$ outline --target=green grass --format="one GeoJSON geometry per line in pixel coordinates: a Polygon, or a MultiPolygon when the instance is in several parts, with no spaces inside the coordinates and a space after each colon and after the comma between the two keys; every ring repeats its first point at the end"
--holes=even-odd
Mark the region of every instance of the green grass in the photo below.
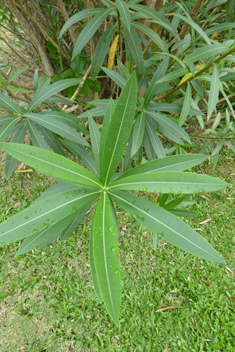
{"type": "MultiPolygon", "coordinates": [[[[235,191],[235,163],[231,154],[221,156],[217,169],[213,170],[211,162],[207,162],[195,170],[222,178],[234,185],[217,193],[198,195],[193,197],[198,203],[189,209],[199,212],[200,217],[186,221],[194,228],[218,250],[226,261],[226,265],[220,265],[196,258],[160,240],[158,248],[153,250],[151,234],[147,231],[141,232],[140,229],[131,227],[132,219],[120,209],[118,216],[118,221],[120,232],[120,250],[123,290],[122,296],[121,325],[120,330],[112,323],[103,306],[97,299],[94,292],[89,265],[89,238],[92,209],[75,233],[62,243],[56,240],[48,247],[40,251],[33,251],[21,256],[14,256],[21,243],[6,245],[0,248],[0,352],[26,351],[31,352],[76,351],[137,351],[192,352],[214,351],[233,352],[235,348],[235,299],[235,285],[234,281],[235,263],[234,239],[235,227],[234,201],[235,191]],[[159,312],[155,310],[171,306],[178,307],[159,312]],[[206,224],[198,224],[207,219],[212,219],[206,224]]],[[[27,206],[53,181],[38,174],[16,174],[9,180],[1,179],[1,222],[27,206]]]]}

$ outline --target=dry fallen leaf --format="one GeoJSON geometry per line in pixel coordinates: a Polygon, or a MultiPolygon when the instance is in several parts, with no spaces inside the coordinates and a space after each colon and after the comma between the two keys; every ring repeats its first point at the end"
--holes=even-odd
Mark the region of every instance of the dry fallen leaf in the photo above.
{"type": "Polygon", "coordinates": [[[13,207],[15,207],[15,208],[21,205],[23,203],[18,202],[16,203],[15,203],[13,207]]]}
{"type": "Polygon", "coordinates": [[[170,307],[165,307],[157,310],[154,312],[160,312],[170,309],[183,308],[185,307],[179,306],[168,306],[170,307]]]}
{"type": "Polygon", "coordinates": [[[207,219],[199,223],[200,225],[205,224],[211,221],[212,219],[213,218],[208,218],[210,219],[207,219]]]}

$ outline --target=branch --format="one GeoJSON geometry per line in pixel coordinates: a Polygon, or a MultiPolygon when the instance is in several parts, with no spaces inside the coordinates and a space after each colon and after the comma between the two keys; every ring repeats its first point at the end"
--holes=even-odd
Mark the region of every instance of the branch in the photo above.
{"type": "MultiPolygon", "coordinates": [[[[71,100],[74,100],[77,96],[79,92],[83,86],[91,70],[91,65],[90,65],[87,70],[84,76],[83,75],[83,80],[79,85],[75,92],[71,98],[71,100]]],[[[68,105],[65,105],[62,110],[64,110],[68,108],[68,105]]]]}
{"type": "Polygon", "coordinates": [[[198,76],[205,72],[206,71],[215,64],[220,61],[225,57],[229,55],[235,51],[235,46],[233,46],[230,50],[212,61],[211,63],[207,65],[203,68],[195,73],[195,76],[192,76],[187,79],[183,82],[162,96],[156,97],[152,100],[157,101],[158,101],[167,97],[172,94],[176,91],[183,87],[185,85],[192,80],[193,80],[198,76]]]}
{"type": "Polygon", "coordinates": [[[21,5],[15,2],[15,0],[12,0],[12,1],[16,7],[18,7],[24,14],[30,18],[32,22],[34,22],[36,26],[37,26],[39,30],[44,36],[47,40],[51,42],[54,47],[56,47],[59,52],[70,62],[70,57],[59,47],[57,43],[54,42],[54,41],[40,25],[28,11],[24,9],[21,5]]]}

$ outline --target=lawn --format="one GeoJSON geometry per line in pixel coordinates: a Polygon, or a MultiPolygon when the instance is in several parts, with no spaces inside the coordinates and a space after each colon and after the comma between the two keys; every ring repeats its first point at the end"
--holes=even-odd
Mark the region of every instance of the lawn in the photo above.
{"type": "MultiPolygon", "coordinates": [[[[199,259],[161,240],[155,250],[152,245],[152,234],[132,225],[133,219],[119,208],[118,214],[120,255],[122,268],[121,273],[123,286],[120,328],[116,327],[111,321],[102,303],[97,300],[92,284],[89,263],[89,241],[91,209],[88,215],[73,235],[63,242],[55,241],[48,247],[42,250],[35,250],[20,256],[14,256],[21,242],[0,247],[0,352],[26,351],[30,352],[79,351],[127,351],[146,352],[150,351],[169,352],[193,351],[235,352],[235,284],[234,280],[235,266],[235,216],[234,212],[235,184],[235,161],[232,154],[224,152],[215,171],[210,160],[193,170],[221,178],[231,183],[230,187],[219,192],[192,196],[196,203],[188,209],[198,212],[200,216],[186,221],[214,246],[221,254],[226,262],[225,266],[199,259]]],[[[33,172],[14,173],[10,180],[1,179],[1,208],[0,221],[4,220],[26,207],[46,189],[54,181],[33,171],[33,172]]]]}

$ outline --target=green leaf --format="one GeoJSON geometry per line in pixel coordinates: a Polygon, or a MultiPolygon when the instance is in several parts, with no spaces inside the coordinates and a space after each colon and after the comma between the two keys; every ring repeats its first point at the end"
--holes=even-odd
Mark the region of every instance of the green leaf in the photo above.
{"type": "Polygon", "coordinates": [[[186,68],[181,68],[177,69],[173,69],[175,70],[171,72],[162,77],[161,79],[156,82],[156,84],[162,83],[167,81],[167,82],[175,79],[185,75],[189,73],[188,69],[186,68]]]}
{"type": "MultiPolygon", "coordinates": [[[[179,121],[179,125],[182,126],[188,116],[190,111],[191,99],[192,94],[191,87],[190,83],[188,81],[187,86],[187,88],[183,105],[179,121]]],[[[190,139],[187,134],[188,141],[190,142],[190,139]]]]}
{"type": "MultiPolygon", "coordinates": [[[[107,137],[105,142],[105,146],[101,153],[103,153],[103,159],[101,156],[101,162],[100,166],[102,181],[103,179],[105,186],[110,181],[121,159],[123,154],[130,135],[134,118],[136,106],[137,94],[137,86],[136,77],[133,73],[128,80],[119,98],[117,103],[108,128],[107,137]]],[[[103,137],[101,134],[101,140],[103,137]]]]}
{"type": "Polygon", "coordinates": [[[0,115],[0,125],[2,125],[6,122],[7,122],[11,119],[15,117],[16,119],[16,115],[0,115]]]}
{"type": "Polygon", "coordinates": [[[63,149],[60,141],[55,137],[54,133],[51,132],[47,129],[42,126],[38,126],[45,140],[52,150],[58,154],[65,156],[65,153],[63,149]]]}
{"type": "Polygon", "coordinates": [[[108,195],[105,191],[101,196],[96,209],[93,226],[93,249],[94,261],[98,284],[105,306],[110,316],[117,326],[119,323],[119,318],[121,303],[121,290],[120,267],[120,262],[119,258],[117,237],[115,229],[115,225],[110,200],[108,195]]]}
{"type": "Polygon", "coordinates": [[[185,200],[186,196],[182,196],[184,197],[179,197],[174,199],[163,205],[163,208],[166,210],[171,210],[171,209],[176,207],[180,205],[185,200]]]}
{"type": "Polygon", "coordinates": [[[124,24],[123,22],[123,33],[125,41],[127,44],[131,52],[134,59],[139,72],[142,75],[140,76],[144,76],[145,73],[144,60],[142,52],[142,49],[140,41],[138,35],[132,25],[129,31],[125,25],[124,24]]]}
{"type": "Polygon", "coordinates": [[[94,159],[85,147],[82,146],[70,141],[63,140],[63,143],[66,148],[72,153],[78,157],[82,162],[95,176],[99,178],[99,175],[97,171],[96,164],[94,159]]]}
{"type": "Polygon", "coordinates": [[[133,24],[133,26],[145,34],[156,43],[161,50],[164,51],[164,45],[162,40],[157,33],[152,30],[152,29],[141,23],[136,21],[134,21],[133,24]]]}
{"type": "Polygon", "coordinates": [[[209,95],[209,99],[207,113],[207,120],[209,120],[213,111],[216,107],[217,101],[218,103],[219,91],[219,82],[220,84],[219,75],[219,71],[217,66],[215,63],[213,70],[212,78],[211,83],[210,91],[209,95]]]}
{"type": "Polygon", "coordinates": [[[91,8],[79,12],[74,15],[67,21],[66,22],[62,28],[60,32],[59,37],[60,38],[66,30],[74,24],[88,17],[94,16],[95,15],[100,14],[102,13],[102,9],[98,8],[91,8]]]}
{"type": "Polygon", "coordinates": [[[144,95],[144,108],[149,105],[150,102],[156,94],[158,89],[159,89],[159,86],[155,84],[156,82],[162,78],[165,74],[168,67],[169,61],[169,54],[161,63],[153,76],[153,77],[149,86],[144,95]]]}
{"type": "Polygon", "coordinates": [[[164,16],[160,14],[156,11],[146,6],[140,5],[128,4],[130,8],[131,8],[136,11],[138,11],[141,15],[141,17],[144,17],[152,19],[152,22],[157,23],[159,24],[175,37],[177,40],[181,40],[179,36],[170,23],[164,16]]]}
{"type": "Polygon", "coordinates": [[[28,107],[28,111],[31,111],[38,107],[38,105],[47,100],[55,94],[71,86],[76,85],[77,85],[82,82],[82,79],[74,78],[70,78],[72,79],[67,79],[61,80],[39,90],[40,89],[37,90],[35,95],[28,107]]]}
{"type": "Polygon", "coordinates": [[[195,193],[199,193],[215,191],[224,188],[229,185],[225,182],[219,179],[205,175],[202,175],[194,173],[190,173],[176,172],[174,171],[170,173],[168,172],[160,172],[127,176],[127,177],[124,176],[120,179],[115,180],[109,187],[110,190],[132,190],[148,192],[161,193],[188,194],[195,193]]]}
{"type": "Polygon", "coordinates": [[[27,66],[23,66],[25,67],[22,67],[18,69],[14,72],[13,73],[8,79],[6,83],[6,86],[12,81],[15,79],[29,67],[27,66]]]}
{"type": "Polygon", "coordinates": [[[27,125],[30,136],[32,143],[35,147],[38,147],[43,149],[50,150],[50,149],[42,136],[37,128],[34,123],[29,120],[27,123],[27,125]]]}
{"type": "Polygon", "coordinates": [[[150,161],[127,171],[126,173],[119,177],[119,179],[128,176],[140,174],[146,174],[154,172],[162,172],[183,171],[193,167],[200,164],[206,160],[208,156],[197,154],[188,154],[184,155],[176,155],[170,156],[155,160],[150,161]]]}
{"type": "Polygon", "coordinates": [[[72,56],[72,60],[75,58],[84,47],[90,39],[95,33],[106,18],[113,10],[112,8],[107,8],[109,9],[101,9],[99,13],[93,18],[92,18],[81,32],[74,47],[73,53],[72,56]]]}
{"type": "Polygon", "coordinates": [[[159,158],[165,157],[166,155],[164,148],[158,135],[155,128],[153,126],[151,122],[151,120],[146,118],[146,132],[150,140],[150,142],[155,152],[155,153],[158,157],[159,158]]]}
{"type": "Polygon", "coordinates": [[[114,25],[109,27],[108,28],[104,33],[100,39],[95,49],[92,61],[91,71],[91,75],[94,79],[95,78],[101,69],[101,67],[103,63],[108,50],[113,36],[116,30],[117,26],[117,24],[114,25]]]}
{"type": "Polygon", "coordinates": [[[57,134],[73,141],[80,144],[84,145],[89,146],[89,144],[84,137],[82,137],[80,133],[79,133],[71,127],[68,124],[61,121],[62,119],[59,120],[58,118],[54,117],[50,114],[44,114],[28,113],[23,116],[41,125],[57,134]]]}
{"type": "Polygon", "coordinates": [[[102,297],[99,286],[98,282],[96,269],[94,259],[94,255],[93,246],[94,248],[93,241],[93,233],[94,219],[96,215],[96,212],[97,208],[96,208],[93,215],[91,226],[91,230],[89,246],[89,258],[91,270],[92,278],[93,283],[96,294],[100,302],[101,300],[102,302],[102,297]]]}
{"type": "Polygon", "coordinates": [[[184,129],[179,126],[169,118],[168,118],[161,114],[160,113],[147,111],[148,116],[149,116],[155,120],[159,124],[165,128],[167,130],[173,134],[174,134],[177,136],[178,136],[184,140],[189,141],[187,142],[191,143],[190,138],[186,132],[185,133],[184,129]]]}
{"type": "Polygon", "coordinates": [[[77,218],[80,214],[84,212],[85,209],[87,209],[87,204],[83,205],[83,206],[66,217],[47,227],[41,231],[38,232],[26,238],[20,247],[16,254],[16,255],[20,255],[26,253],[44,243],[44,242],[55,234],[59,235],[64,228],[66,227],[77,218]]]}
{"type": "Polygon", "coordinates": [[[219,32],[220,33],[227,30],[235,27],[235,23],[229,22],[225,21],[227,22],[221,23],[219,24],[211,27],[205,30],[205,33],[209,36],[211,34],[219,32]]]}
{"type": "MultiPolygon", "coordinates": [[[[61,233],[60,237],[60,241],[63,241],[69,237],[76,229],[81,222],[88,211],[93,202],[89,202],[87,205],[86,209],[78,216],[65,228],[64,229],[61,233]]],[[[83,208],[85,208],[84,206],[83,208]]]]}
{"type": "Polygon", "coordinates": [[[8,97],[1,93],[0,94],[0,108],[1,108],[8,111],[9,112],[13,112],[19,115],[25,112],[25,110],[21,107],[15,103],[11,101],[8,97]]]}
{"type": "Polygon", "coordinates": [[[108,68],[104,67],[102,67],[102,70],[116,83],[119,87],[123,89],[127,81],[127,80],[122,77],[119,73],[112,70],[108,68]]]}
{"type": "Polygon", "coordinates": [[[122,77],[127,80],[130,76],[130,75],[125,65],[123,65],[117,58],[117,63],[119,71],[122,77]]]}
{"type": "MultiPolygon", "coordinates": [[[[5,178],[8,179],[12,174],[15,168],[18,161],[18,160],[12,157],[11,155],[7,154],[5,160],[5,178]]],[[[11,140],[12,143],[23,143],[24,141],[25,135],[27,128],[27,124],[25,120],[25,123],[16,131],[11,140]]]]}
{"type": "Polygon", "coordinates": [[[41,116],[42,115],[48,117],[50,120],[51,116],[52,118],[62,122],[74,129],[79,131],[87,135],[89,135],[89,132],[82,123],[79,122],[78,117],[78,116],[58,111],[44,111],[39,113],[36,115],[41,116]]]}
{"type": "Polygon", "coordinates": [[[156,154],[152,145],[150,138],[148,134],[145,129],[144,137],[143,139],[145,151],[147,156],[148,160],[152,160],[156,159],[156,154]]]}
{"type": "Polygon", "coordinates": [[[99,156],[100,138],[100,131],[96,123],[90,115],[88,118],[89,123],[90,135],[91,143],[96,165],[99,174],[100,163],[99,162],[99,156]]]}
{"type": "Polygon", "coordinates": [[[130,12],[128,7],[126,3],[122,0],[116,0],[116,4],[121,17],[121,20],[125,25],[130,32],[131,26],[131,21],[130,12]]]}
{"type": "Polygon", "coordinates": [[[172,210],[168,210],[174,215],[180,217],[189,217],[194,218],[199,216],[201,214],[199,214],[195,212],[184,209],[170,209],[172,210]]]}
{"type": "Polygon", "coordinates": [[[94,201],[99,196],[100,192],[96,190],[78,188],[77,190],[65,191],[48,199],[43,200],[39,203],[33,205],[0,224],[0,244],[16,241],[29,236],[43,230],[58,221],[66,217],[90,201],[94,201]]]}
{"type": "Polygon", "coordinates": [[[221,54],[224,52],[228,51],[228,48],[225,46],[219,43],[215,43],[217,44],[206,45],[202,47],[195,50],[183,60],[184,63],[188,63],[196,61],[200,61],[206,58],[209,58],[213,56],[221,54]]]}
{"type": "Polygon", "coordinates": [[[58,178],[77,183],[90,187],[102,188],[101,182],[98,179],[98,178],[83,167],[68,159],[62,156],[40,148],[24,145],[18,144],[16,148],[16,143],[0,143],[0,146],[8,153],[22,162],[29,165],[39,171],[47,174],[53,177],[58,178]]]}
{"type": "Polygon", "coordinates": [[[193,20],[179,14],[175,13],[172,15],[175,16],[179,18],[190,25],[193,29],[195,29],[196,33],[197,31],[199,35],[205,40],[207,44],[211,45],[211,41],[200,26],[196,24],[193,20]]]}
{"type": "Polygon", "coordinates": [[[99,82],[95,79],[90,79],[86,82],[88,83],[88,87],[89,87],[91,91],[95,92],[99,92],[100,91],[100,87],[99,82]]]}
{"type": "Polygon", "coordinates": [[[145,128],[145,115],[142,111],[137,117],[133,130],[133,141],[132,145],[131,156],[133,156],[139,149],[142,144],[145,128]]]}
{"type": "Polygon", "coordinates": [[[3,124],[0,129],[0,142],[4,142],[6,139],[11,133],[12,129],[15,125],[17,122],[19,118],[18,117],[14,117],[10,119],[3,124]]]}
{"type": "Polygon", "coordinates": [[[158,234],[168,242],[192,254],[204,259],[222,263],[224,263],[224,261],[213,247],[195,231],[182,221],[167,211],[153,203],[145,199],[136,197],[126,192],[117,191],[111,193],[111,198],[121,207],[138,221],[151,231],[158,234]]]}

